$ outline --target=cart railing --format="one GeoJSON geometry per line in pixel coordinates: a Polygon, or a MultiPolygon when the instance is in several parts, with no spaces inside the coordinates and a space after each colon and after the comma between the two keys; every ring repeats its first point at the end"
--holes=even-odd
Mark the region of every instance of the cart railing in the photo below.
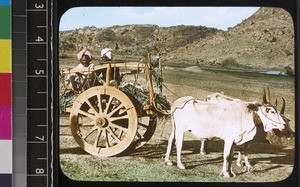
{"type": "MultiPolygon", "coordinates": [[[[99,70],[108,68],[108,66],[118,68],[125,68],[131,70],[136,70],[137,68],[145,68],[146,66],[146,64],[141,62],[133,62],[115,61],[108,61],[101,64],[92,66],[93,67],[86,67],[78,69],[74,68],[70,69],[66,68],[63,69],[61,73],[65,74],[72,73],[77,73],[90,72],[99,70]]],[[[142,70],[144,69],[140,69],[142,70]]]]}

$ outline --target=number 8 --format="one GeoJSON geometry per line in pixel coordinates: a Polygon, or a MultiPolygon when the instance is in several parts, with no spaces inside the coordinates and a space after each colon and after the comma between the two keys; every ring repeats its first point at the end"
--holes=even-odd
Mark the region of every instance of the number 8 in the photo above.
{"type": "Polygon", "coordinates": [[[40,168],[38,168],[35,170],[36,174],[44,174],[44,169],[40,168]]]}

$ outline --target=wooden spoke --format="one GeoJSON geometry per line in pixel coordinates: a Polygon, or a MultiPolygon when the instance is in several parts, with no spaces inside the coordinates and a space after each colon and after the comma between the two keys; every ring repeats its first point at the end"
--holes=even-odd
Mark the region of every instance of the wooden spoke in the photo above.
{"type": "Polygon", "coordinates": [[[99,127],[98,130],[95,142],[94,143],[94,147],[97,147],[99,141],[102,133],[102,131],[99,127]]]}
{"type": "Polygon", "coordinates": [[[114,121],[127,119],[130,117],[127,115],[125,115],[123,116],[116,117],[112,117],[111,116],[110,121],[114,121]]]}
{"type": "Polygon", "coordinates": [[[110,147],[109,142],[107,131],[105,129],[104,136],[105,144],[106,148],[109,148],[110,147]]]}
{"type": "Polygon", "coordinates": [[[110,126],[121,130],[125,132],[126,132],[129,130],[125,128],[115,124],[111,122],[110,121],[109,126],[110,126]]]}
{"type": "Polygon", "coordinates": [[[98,102],[99,113],[103,113],[104,109],[102,107],[101,102],[101,98],[100,94],[97,94],[97,98],[98,102]]]}
{"type": "Polygon", "coordinates": [[[86,140],[91,134],[97,130],[97,128],[95,125],[88,133],[89,134],[85,135],[85,137],[83,138],[86,142],[86,140]]]}
{"type": "Polygon", "coordinates": [[[78,113],[90,118],[91,119],[95,120],[95,116],[89,113],[79,109],[78,112],[78,113]]]}
{"type": "Polygon", "coordinates": [[[92,105],[89,100],[86,100],[86,102],[90,108],[91,110],[92,108],[92,110],[95,115],[98,114],[98,113],[92,105]]]}
{"type": "Polygon", "coordinates": [[[136,135],[138,139],[143,139],[143,137],[138,131],[136,135]]]}
{"type": "Polygon", "coordinates": [[[114,96],[109,96],[109,100],[106,104],[106,108],[104,109],[103,113],[107,114],[108,110],[109,107],[112,101],[113,97],[114,96]]]}
{"type": "Polygon", "coordinates": [[[109,128],[107,129],[109,133],[110,133],[113,138],[119,142],[122,140],[115,134],[111,128],[109,128]]]}
{"type": "Polygon", "coordinates": [[[135,148],[136,149],[137,149],[141,147],[149,141],[153,135],[155,131],[157,123],[156,118],[157,117],[149,116],[143,116],[145,117],[140,117],[138,120],[138,128],[135,139],[133,144],[135,148]]]}
{"type": "Polygon", "coordinates": [[[95,122],[93,121],[88,121],[90,122],[86,122],[79,124],[79,126],[90,127],[94,126],[95,124],[95,122]]]}
{"type": "Polygon", "coordinates": [[[123,107],[124,107],[124,106],[120,104],[117,108],[113,109],[112,111],[108,113],[108,116],[111,117],[112,115],[123,107]]]}
{"type": "Polygon", "coordinates": [[[142,127],[147,129],[149,126],[149,124],[145,124],[140,122],[138,122],[139,127],[142,127]]]}

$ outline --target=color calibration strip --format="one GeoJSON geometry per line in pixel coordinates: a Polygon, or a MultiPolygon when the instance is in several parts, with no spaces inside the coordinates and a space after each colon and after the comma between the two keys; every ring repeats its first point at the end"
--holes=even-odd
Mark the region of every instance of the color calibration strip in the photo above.
{"type": "Polygon", "coordinates": [[[1,187],[12,187],[12,125],[12,77],[11,48],[12,44],[11,39],[11,0],[0,0],[0,56],[0,181],[1,187]]]}

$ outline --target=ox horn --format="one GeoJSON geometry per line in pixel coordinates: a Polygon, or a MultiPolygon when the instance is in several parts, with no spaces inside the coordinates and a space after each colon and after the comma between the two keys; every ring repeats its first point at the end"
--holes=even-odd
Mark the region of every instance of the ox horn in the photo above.
{"type": "Polygon", "coordinates": [[[267,87],[266,92],[266,99],[267,103],[270,103],[270,92],[269,87],[267,87]]]}
{"type": "Polygon", "coordinates": [[[277,111],[278,100],[276,98],[274,105],[274,106],[277,111]]]}
{"type": "Polygon", "coordinates": [[[282,98],[283,102],[282,108],[281,109],[280,114],[283,115],[285,111],[286,103],[284,98],[282,98]]]}
{"type": "Polygon", "coordinates": [[[263,104],[267,104],[268,103],[266,97],[266,90],[267,89],[263,88],[263,99],[262,97],[263,101],[263,104]]]}
{"type": "Polygon", "coordinates": [[[267,88],[264,88],[263,92],[264,90],[263,97],[263,103],[266,104],[270,103],[270,91],[268,86],[267,88]]]}

